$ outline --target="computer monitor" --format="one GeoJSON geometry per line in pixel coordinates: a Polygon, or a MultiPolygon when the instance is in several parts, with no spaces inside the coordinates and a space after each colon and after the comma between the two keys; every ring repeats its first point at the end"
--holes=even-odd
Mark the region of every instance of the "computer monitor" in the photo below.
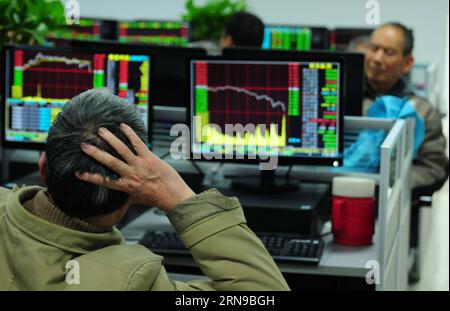
{"type": "Polygon", "coordinates": [[[71,25],[65,25],[60,29],[56,31],[50,33],[47,37],[50,41],[67,40],[87,40],[91,41],[106,40],[117,40],[117,22],[113,20],[100,19],[94,18],[80,18],[79,23],[75,23],[71,25]]]}
{"type": "Polygon", "coordinates": [[[343,61],[340,57],[330,58],[322,58],[318,56],[314,59],[288,58],[284,60],[250,59],[232,57],[211,57],[191,59],[189,63],[190,81],[189,116],[191,134],[190,141],[191,159],[207,159],[249,163],[260,162],[269,156],[276,156],[279,164],[301,164],[338,165],[342,164],[342,139],[343,121],[342,106],[343,61]],[[229,128],[239,124],[248,130],[231,132],[229,128]]]}
{"type": "MultiPolygon", "coordinates": [[[[6,69],[2,74],[3,85],[2,112],[2,145],[6,148],[33,149],[41,150],[45,148],[45,144],[50,126],[67,101],[79,93],[92,88],[107,88],[117,95],[136,105],[146,125],[148,125],[151,111],[149,107],[149,89],[151,56],[151,52],[133,51],[122,49],[94,49],[52,48],[21,46],[9,46],[4,49],[2,67],[6,69]]],[[[152,135],[149,129],[149,143],[152,135]]]]}
{"type": "MultiPolygon", "coordinates": [[[[188,94],[187,84],[187,75],[186,62],[189,58],[206,56],[206,50],[202,48],[194,48],[170,46],[163,46],[140,44],[141,43],[125,44],[121,43],[119,46],[128,50],[139,50],[150,51],[152,54],[152,105],[179,107],[185,107],[188,94]]],[[[106,49],[118,46],[117,42],[109,41],[88,42],[79,40],[71,40],[68,46],[79,48],[101,48],[106,49]]]]}
{"type": "Polygon", "coordinates": [[[336,28],[330,32],[330,50],[335,51],[346,51],[349,44],[353,39],[357,37],[370,36],[374,29],[368,28],[336,28]]]}
{"type": "Polygon", "coordinates": [[[263,43],[261,48],[265,49],[288,50],[307,51],[313,49],[328,49],[329,47],[328,39],[329,37],[327,28],[323,27],[315,27],[296,25],[281,25],[269,24],[265,26],[263,43]]]}
{"type": "Polygon", "coordinates": [[[175,46],[187,46],[189,41],[190,27],[189,23],[184,21],[168,20],[150,20],[146,21],[125,21],[119,22],[119,35],[118,40],[122,43],[142,43],[175,46]]]}
{"type": "Polygon", "coordinates": [[[189,95],[187,86],[188,84],[188,76],[186,68],[186,62],[193,57],[205,57],[207,53],[205,49],[201,48],[173,47],[166,47],[161,46],[149,48],[154,56],[153,75],[153,94],[152,101],[155,105],[179,107],[186,107],[186,99],[189,95]]]}
{"type": "Polygon", "coordinates": [[[343,83],[342,94],[343,98],[342,107],[344,115],[353,116],[362,116],[362,105],[364,97],[364,81],[365,77],[364,70],[364,55],[361,53],[339,52],[321,51],[298,52],[294,51],[262,50],[260,49],[242,48],[235,47],[229,48],[223,50],[222,55],[228,57],[260,58],[273,60],[290,58],[292,57],[304,59],[313,60],[318,57],[322,59],[333,59],[340,56],[344,61],[344,74],[342,77],[343,83]]]}

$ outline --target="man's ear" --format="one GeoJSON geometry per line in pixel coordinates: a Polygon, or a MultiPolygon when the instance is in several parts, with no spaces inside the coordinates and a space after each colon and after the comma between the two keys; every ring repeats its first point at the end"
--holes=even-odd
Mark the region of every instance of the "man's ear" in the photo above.
{"type": "Polygon", "coordinates": [[[38,162],[39,172],[41,179],[45,184],[47,184],[48,178],[46,171],[46,156],[45,152],[42,152],[41,154],[38,162]]]}
{"type": "Polygon", "coordinates": [[[403,66],[403,74],[408,74],[411,70],[414,64],[414,58],[411,54],[406,56],[405,57],[405,62],[403,66]]]}

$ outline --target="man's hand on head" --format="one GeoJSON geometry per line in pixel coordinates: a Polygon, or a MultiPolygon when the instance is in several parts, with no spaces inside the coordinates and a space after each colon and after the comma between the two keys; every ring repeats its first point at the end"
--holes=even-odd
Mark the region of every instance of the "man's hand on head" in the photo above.
{"type": "Polygon", "coordinates": [[[120,127],[131,143],[137,154],[135,154],[119,139],[113,134],[105,128],[100,128],[98,134],[101,138],[111,145],[114,149],[124,160],[123,161],[100,149],[95,146],[83,143],[81,145],[82,151],[121,176],[118,180],[112,180],[99,174],[83,173],[76,172],[76,176],[81,180],[98,185],[107,187],[111,189],[122,191],[129,194],[130,203],[144,204],[157,207],[167,212],[181,202],[195,195],[195,194],[172,167],[152,153],[131,128],[127,125],[121,123],[120,127]]]}

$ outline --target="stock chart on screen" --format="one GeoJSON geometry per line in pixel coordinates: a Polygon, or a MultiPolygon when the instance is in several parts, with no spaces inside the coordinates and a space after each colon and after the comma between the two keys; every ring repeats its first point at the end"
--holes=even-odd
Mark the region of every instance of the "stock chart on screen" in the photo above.
{"type": "Polygon", "coordinates": [[[264,49],[294,50],[302,51],[311,50],[311,42],[312,32],[310,28],[305,27],[281,26],[266,26],[264,32],[264,37],[262,47],[264,49]]]}
{"type": "Polygon", "coordinates": [[[283,157],[316,157],[320,158],[337,157],[339,153],[339,117],[340,109],[339,96],[340,62],[264,61],[216,60],[192,60],[191,65],[191,115],[201,122],[195,123],[191,129],[193,153],[211,153],[228,154],[231,149],[234,154],[259,155],[263,147],[270,154],[274,153],[283,157]],[[238,132],[231,134],[225,130],[227,125],[245,125],[254,124],[254,130],[238,132]]]}
{"type": "Polygon", "coordinates": [[[57,31],[49,33],[48,37],[51,38],[61,39],[65,39],[72,40],[70,39],[87,40],[101,40],[101,22],[100,20],[81,18],[78,24],[74,23],[73,25],[66,25],[57,31]]]}
{"type": "Polygon", "coordinates": [[[189,23],[180,21],[132,21],[128,22],[119,22],[119,42],[124,43],[145,43],[162,45],[173,46],[187,46],[189,33],[189,23]]]}
{"type": "Polygon", "coordinates": [[[314,27],[298,25],[286,25],[266,24],[264,30],[264,36],[262,45],[262,49],[284,50],[303,51],[329,49],[329,31],[326,27],[312,26],[314,27]]]}
{"type": "Polygon", "coordinates": [[[108,88],[115,94],[135,104],[138,108],[145,123],[148,119],[148,97],[149,69],[150,56],[112,53],[62,51],[50,49],[29,48],[6,50],[6,59],[7,71],[5,80],[7,84],[6,88],[4,113],[5,119],[5,141],[14,142],[21,142],[44,143],[47,138],[47,133],[52,123],[67,101],[79,93],[92,88],[108,88]]]}

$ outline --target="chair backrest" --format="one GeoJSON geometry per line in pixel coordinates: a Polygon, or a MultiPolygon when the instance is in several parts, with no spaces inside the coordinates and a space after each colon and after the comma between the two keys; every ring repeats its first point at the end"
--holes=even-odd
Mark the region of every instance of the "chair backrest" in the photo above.
{"type": "Polygon", "coordinates": [[[434,192],[438,191],[445,183],[447,181],[449,174],[448,172],[449,168],[449,163],[447,160],[446,167],[445,166],[444,170],[446,173],[444,177],[440,180],[435,182],[432,184],[426,186],[413,189],[412,190],[412,198],[418,198],[422,196],[432,196],[434,192]]]}

